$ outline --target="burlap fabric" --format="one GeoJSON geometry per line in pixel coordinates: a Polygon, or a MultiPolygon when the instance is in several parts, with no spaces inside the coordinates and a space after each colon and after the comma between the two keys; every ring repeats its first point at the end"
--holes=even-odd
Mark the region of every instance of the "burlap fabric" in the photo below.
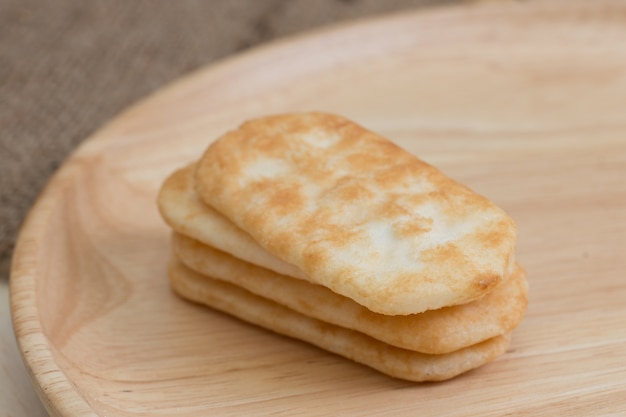
{"type": "Polygon", "coordinates": [[[452,0],[128,0],[0,0],[0,280],[8,277],[10,260],[19,227],[33,202],[51,175],[74,148],[100,126],[135,101],[188,72],[226,56],[270,40],[339,21],[375,14],[459,2],[452,0]]]}

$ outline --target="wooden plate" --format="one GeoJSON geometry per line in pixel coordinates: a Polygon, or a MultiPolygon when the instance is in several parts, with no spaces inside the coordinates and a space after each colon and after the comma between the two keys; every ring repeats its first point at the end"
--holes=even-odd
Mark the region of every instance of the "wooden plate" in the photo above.
{"type": "Polygon", "coordinates": [[[225,61],[188,77],[125,112],[81,146],[54,177],[29,216],[19,239],[11,281],[14,322],[21,350],[49,412],[58,416],[213,415],[336,415],[340,414],[503,415],[600,415],[623,411],[626,374],[626,139],[626,3],[618,1],[570,2],[518,3],[438,10],[371,20],[277,43],[225,61]],[[309,109],[338,112],[382,133],[499,203],[515,218],[520,229],[518,259],[527,269],[531,291],[530,308],[507,353],[491,364],[445,383],[416,384],[395,380],[302,343],[283,338],[178,299],[169,290],[165,272],[169,249],[168,230],[157,214],[154,196],[163,178],[175,168],[196,158],[213,138],[247,118],[268,113],[309,109]]]}

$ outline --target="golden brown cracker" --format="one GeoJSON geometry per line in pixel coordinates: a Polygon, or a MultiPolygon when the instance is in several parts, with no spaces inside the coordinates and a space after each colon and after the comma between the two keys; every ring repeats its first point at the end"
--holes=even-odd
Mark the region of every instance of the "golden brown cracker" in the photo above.
{"type": "Polygon", "coordinates": [[[308,279],[304,273],[296,267],[277,258],[266,251],[246,233],[214,209],[200,201],[194,190],[193,177],[195,166],[193,164],[177,170],[168,177],[161,186],[157,200],[157,204],[162,217],[175,231],[195,239],[205,244],[234,255],[243,260],[283,274],[303,279],[308,279]]]}
{"type": "Polygon", "coordinates": [[[363,333],[388,344],[410,350],[433,354],[448,353],[512,331],[522,320],[527,304],[527,288],[524,271],[518,265],[511,277],[495,290],[482,298],[467,304],[443,308],[413,315],[389,316],[372,312],[350,299],[335,293],[322,286],[285,276],[245,262],[180,234],[174,234],[173,239],[173,252],[184,265],[197,272],[235,285],[262,297],[287,307],[303,315],[363,333]]]}
{"type": "Polygon", "coordinates": [[[510,340],[508,335],[498,336],[478,344],[446,354],[432,355],[416,352],[391,346],[358,332],[313,319],[308,317],[228,283],[201,275],[187,268],[174,258],[170,264],[169,273],[172,287],[183,298],[203,304],[280,334],[304,341],[331,352],[375,369],[390,376],[413,381],[438,381],[448,379],[485,364],[506,351],[510,340]]]}
{"type": "Polygon", "coordinates": [[[209,147],[197,165],[195,180],[196,190],[202,201],[217,210],[274,256],[302,270],[308,278],[379,313],[393,315],[410,314],[473,301],[495,289],[513,270],[516,229],[513,221],[497,206],[386,139],[342,117],[320,112],[271,116],[250,121],[223,136],[209,147]]]}

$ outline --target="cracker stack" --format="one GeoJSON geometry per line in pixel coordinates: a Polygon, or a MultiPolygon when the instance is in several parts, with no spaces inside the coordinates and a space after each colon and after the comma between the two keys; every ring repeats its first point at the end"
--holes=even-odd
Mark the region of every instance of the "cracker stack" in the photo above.
{"type": "Polygon", "coordinates": [[[174,231],[169,276],[174,290],[185,299],[202,303],[278,333],[298,338],[392,376],[414,381],[444,380],[487,363],[507,350],[511,331],[520,323],[527,305],[527,286],[524,272],[514,261],[516,229],[512,220],[498,207],[391,142],[343,118],[331,114],[307,113],[274,116],[250,121],[214,142],[196,164],[178,170],[163,183],[158,202],[162,216],[174,231]]]}

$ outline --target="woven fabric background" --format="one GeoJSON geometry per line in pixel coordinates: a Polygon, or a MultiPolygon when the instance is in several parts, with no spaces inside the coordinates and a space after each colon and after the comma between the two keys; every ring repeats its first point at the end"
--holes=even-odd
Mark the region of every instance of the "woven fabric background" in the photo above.
{"type": "Polygon", "coordinates": [[[21,0],[0,0],[0,279],[8,278],[11,255],[20,225],[36,197],[52,174],[74,148],[100,126],[137,100],[182,75],[226,56],[274,39],[328,24],[360,17],[421,7],[428,7],[461,2],[457,0],[125,0],[57,0],[53,1],[21,0]]]}

